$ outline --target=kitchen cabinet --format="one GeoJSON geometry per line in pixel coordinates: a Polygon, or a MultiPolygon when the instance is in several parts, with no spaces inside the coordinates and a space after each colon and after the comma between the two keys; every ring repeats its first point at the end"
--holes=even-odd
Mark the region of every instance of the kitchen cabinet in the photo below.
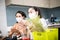
{"type": "Polygon", "coordinates": [[[50,8],[59,7],[60,5],[60,0],[6,0],[6,5],[19,5],[30,6],[34,6],[46,8],[50,8]]]}
{"type": "Polygon", "coordinates": [[[49,0],[6,0],[6,5],[19,5],[30,6],[35,6],[40,7],[49,8],[49,0]]]}
{"type": "Polygon", "coordinates": [[[50,8],[59,7],[60,5],[60,0],[50,0],[50,8]]]}

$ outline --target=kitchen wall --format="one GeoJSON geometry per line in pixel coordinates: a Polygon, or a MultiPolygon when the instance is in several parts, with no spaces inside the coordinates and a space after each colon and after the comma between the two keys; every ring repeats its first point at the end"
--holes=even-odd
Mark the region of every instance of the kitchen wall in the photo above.
{"type": "Polygon", "coordinates": [[[7,23],[8,25],[6,26],[11,26],[15,24],[16,22],[16,20],[15,17],[16,19],[15,15],[17,11],[21,11],[25,12],[25,13],[27,17],[28,12],[27,12],[29,7],[17,6],[8,6],[6,9],[7,14],[6,12],[7,16],[7,23]]]}
{"type": "MultiPolygon", "coordinates": [[[[15,23],[16,23],[15,15],[18,10],[25,12],[28,18],[28,8],[30,7],[20,6],[8,6],[6,9],[7,14],[6,12],[7,16],[7,25],[10,26],[14,24],[15,23]]],[[[60,18],[59,13],[60,15],[60,7],[56,7],[58,8],[40,8],[42,16],[46,19],[49,19],[52,13],[55,17],[60,18]]]]}
{"type": "Polygon", "coordinates": [[[59,19],[60,19],[60,7],[55,7],[57,8],[39,8],[41,9],[41,13],[45,15],[42,15],[44,18],[50,18],[51,17],[51,13],[52,14],[59,19]],[[44,16],[45,16],[46,17],[44,17],[44,16]]]}
{"type": "Polygon", "coordinates": [[[51,14],[52,14],[59,19],[60,19],[60,7],[55,7],[57,8],[53,8],[49,9],[47,14],[49,15],[48,17],[49,19],[51,14]]]}
{"type": "MultiPolygon", "coordinates": [[[[10,26],[15,24],[16,22],[15,15],[18,10],[25,12],[25,13],[28,18],[28,11],[29,7],[25,6],[9,6],[7,7],[6,8],[7,21],[7,26],[10,26]]],[[[46,8],[40,8],[42,15],[45,19],[46,18],[48,17],[44,15],[48,15],[46,14],[48,13],[46,8]]]]}

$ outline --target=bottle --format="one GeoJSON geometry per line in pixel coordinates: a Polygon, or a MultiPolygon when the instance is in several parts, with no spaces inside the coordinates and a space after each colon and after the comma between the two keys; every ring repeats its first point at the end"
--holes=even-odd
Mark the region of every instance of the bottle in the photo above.
{"type": "Polygon", "coordinates": [[[52,15],[54,14],[51,14],[51,22],[53,25],[56,21],[54,20],[58,19],[52,15]]]}
{"type": "Polygon", "coordinates": [[[53,25],[54,23],[54,17],[52,13],[51,15],[51,19],[50,20],[53,25]]]}

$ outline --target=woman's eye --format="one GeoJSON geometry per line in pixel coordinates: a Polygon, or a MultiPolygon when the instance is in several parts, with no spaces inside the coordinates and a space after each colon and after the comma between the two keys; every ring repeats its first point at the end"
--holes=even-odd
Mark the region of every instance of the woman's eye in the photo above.
{"type": "Polygon", "coordinates": [[[32,13],[32,11],[29,12],[32,13]]]}
{"type": "Polygon", "coordinates": [[[18,17],[22,17],[20,16],[15,16],[18,17]]]}
{"type": "Polygon", "coordinates": [[[19,17],[21,17],[20,15],[19,17]]]}

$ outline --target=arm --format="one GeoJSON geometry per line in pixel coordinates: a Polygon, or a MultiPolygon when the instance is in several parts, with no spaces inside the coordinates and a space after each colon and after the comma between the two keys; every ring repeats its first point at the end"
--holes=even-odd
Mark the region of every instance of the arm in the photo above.
{"type": "Polygon", "coordinates": [[[15,28],[15,24],[11,29],[9,33],[9,37],[12,37],[13,32],[14,33],[16,26],[15,28]]]}
{"type": "Polygon", "coordinates": [[[43,18],[40,19],[40,20],[42,24],[42,26],[44,30],[48,29],[48,27],[45,19],[43,18]]]}
{"type": "Polygon", "coordinates": [[[32,32],[34,31],[35,27],[35,25],[31,22],[27,21],[26,24],[27,24],[27,28],[32,32]]]}

